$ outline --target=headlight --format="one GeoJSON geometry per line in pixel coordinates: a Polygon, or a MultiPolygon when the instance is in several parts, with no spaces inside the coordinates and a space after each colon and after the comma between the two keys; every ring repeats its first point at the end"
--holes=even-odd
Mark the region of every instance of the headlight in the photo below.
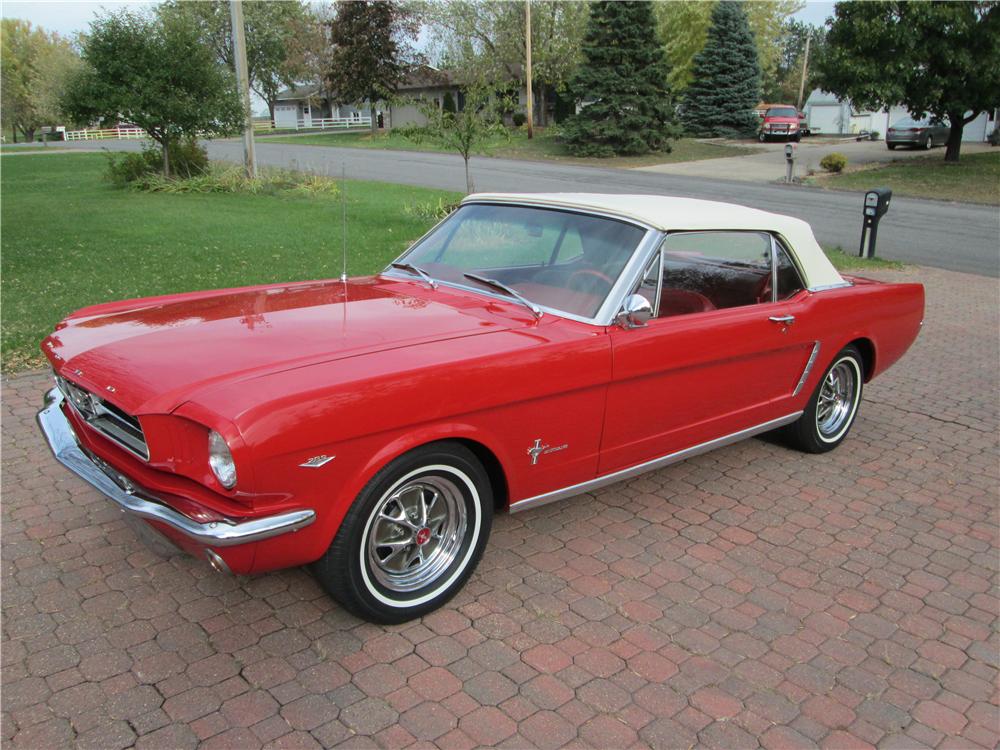
{"type": "Polygon", "coordinates": [[[235,485],[237,477],[235,464],[228,446],[224,439],[220,434],[213,430],[209,432],[208,445],[210,466],[215,476],[223,487],[230,489],[235,485]]]}

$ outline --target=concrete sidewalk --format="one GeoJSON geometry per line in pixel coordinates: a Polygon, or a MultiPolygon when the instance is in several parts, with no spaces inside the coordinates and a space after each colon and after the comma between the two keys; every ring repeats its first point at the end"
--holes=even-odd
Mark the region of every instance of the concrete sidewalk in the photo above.
{"type": "Polygon", "coordinates": [[[2,408],[2,742],[11,748],[216,749],[355,747],[406,748],[740,748],[994,748],[1000,743],[998,599],[998,315],[995,279],[914,268],[891,278],[923,281],[928,288],[926,326],[902,362],[868,386],[853,434],[830,455],[804,455],[763,440],[751,440],[537,511],[499,516],[482,564],[461,593],[443,609],[418,621],[388,628],[361,622],[337,607],[303,569],[237,579],[213,573],[201,559],[154,556],[110,503],[54,462],[33,420],[51,378],[42,372],[4,380],[2,408]]]}

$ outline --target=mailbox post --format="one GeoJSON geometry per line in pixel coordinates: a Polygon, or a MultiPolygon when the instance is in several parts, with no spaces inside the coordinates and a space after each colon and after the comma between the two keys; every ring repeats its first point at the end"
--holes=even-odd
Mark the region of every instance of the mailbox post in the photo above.
{"type": "Polygon", "coordinates": [[[785,147],[786,169],[785,183],[793,183],[795,146],[793,143],[787,143],[785,147]]]}
{"type": "Polygon", "coordinates": [[[875,257],[875,253],[878,225],[881,217],[887,213],[892,195],[892,191],[888,187],[870,189],[865,195],[863,210],[863,225],[859,250],[859,257],[866,258],[875,257]]]}

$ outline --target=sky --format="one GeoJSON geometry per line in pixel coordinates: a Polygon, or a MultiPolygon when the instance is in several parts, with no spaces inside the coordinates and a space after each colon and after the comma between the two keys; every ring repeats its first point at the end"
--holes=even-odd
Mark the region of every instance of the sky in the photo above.
{"type": "MultiPolygon", "coordinates": [[[[64,36],[71,37],[78,32],[87,30],[90,21],[103,7],[110,10],[126,6],[151,6],[157,4],[158,0],[103,0],[99,2],[84,0],[69,2],[62,0],[52,0],[16,1],[2,0],[2,16],[6,18],[20,18],[64,36]]],[[[833,14],[834,2],[822,2],[807,0],[806,7],[794,16],[802,21],[816,25],[821,25],[827,17],[833,14]]]]}

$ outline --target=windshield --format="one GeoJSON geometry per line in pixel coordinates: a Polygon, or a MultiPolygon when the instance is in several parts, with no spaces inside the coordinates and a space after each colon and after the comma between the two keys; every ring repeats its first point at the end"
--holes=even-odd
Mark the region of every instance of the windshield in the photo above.
{"type": "Polygon", "coordinates": [[[777,108],[771,108],[767,111],[766,116],[771,117],[798,117],[798,113],[796,109],[791,107],[779,107],[777,108]]]}
{"type": "Polygon", "coordinates": [[[484,286],[464,276],[469,273],[501,282],[535,304],[587,318],[595,316],[633,253],[645,235],[645,229],[623,221],[560,210],[505,205],[468,204],[461,207],[405,255],[405,262],[418,267],[434,279],[480,289],[484,286]]]}
{"type": "Polygon", "coordinates": [[[927,127],[929,121],[925,120],[916,120],[910,117],[906,117],[894,123],[891,127],[896,128],[904,128],[927,127]]]}

